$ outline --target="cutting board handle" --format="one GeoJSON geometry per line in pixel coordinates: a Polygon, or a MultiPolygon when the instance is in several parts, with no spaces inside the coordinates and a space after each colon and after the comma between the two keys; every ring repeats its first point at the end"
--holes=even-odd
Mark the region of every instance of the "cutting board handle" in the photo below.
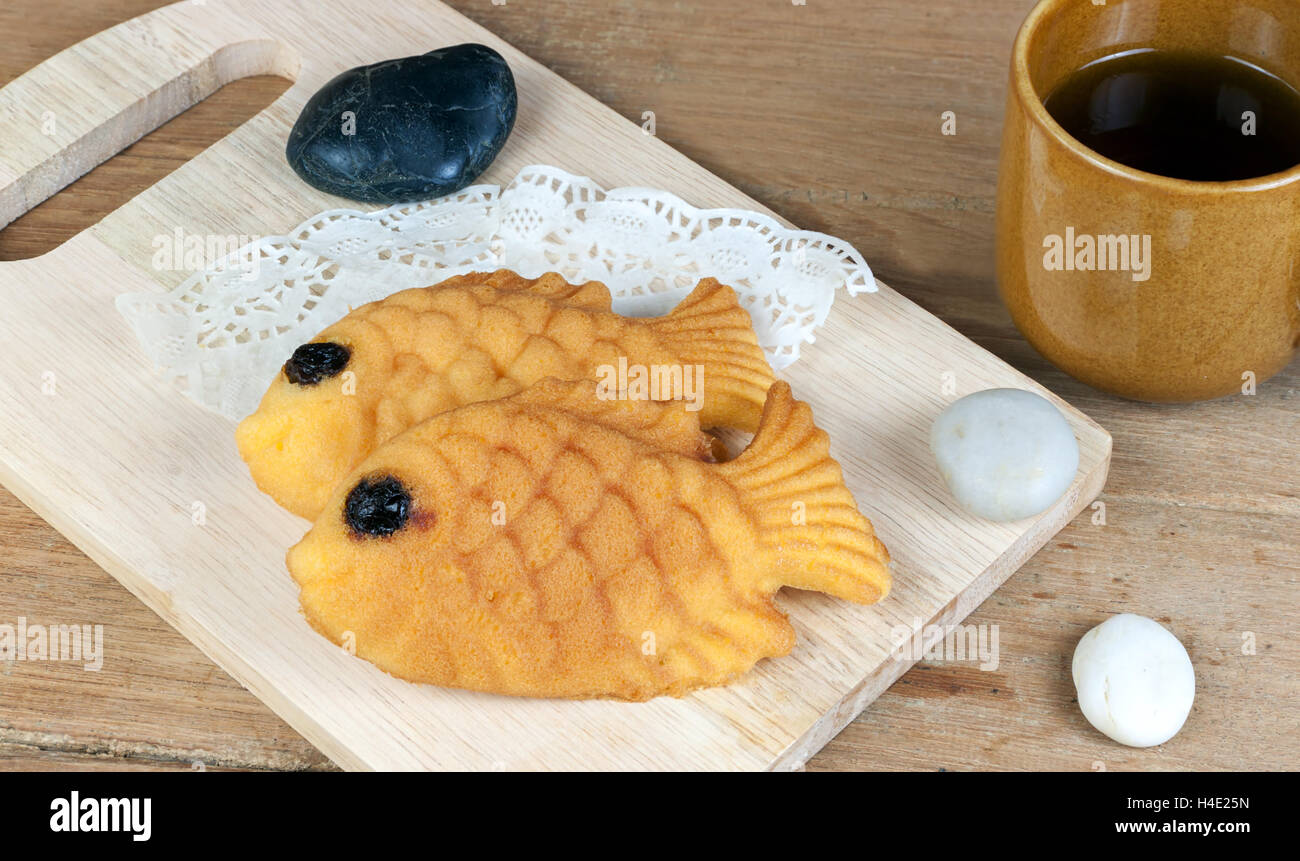
{"type": "Polygon", "coordinates": [[[273,74],[295,79],[301,64],[296,50],[239,15],[228,2],[187,0],[116,25],[58,53],[0,89],[0,114],[7,128],[0,142],[0,229],[110,157],[231,81],[255,74],[273,74]]]}

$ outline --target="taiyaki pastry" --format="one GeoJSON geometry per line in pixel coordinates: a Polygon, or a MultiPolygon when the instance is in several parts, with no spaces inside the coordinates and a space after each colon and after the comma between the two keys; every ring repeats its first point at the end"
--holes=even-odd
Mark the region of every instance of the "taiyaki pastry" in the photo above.
{"type": "Polygon", "coordinates": [[[736,458],[715,463],[697,415],[679,403],[602,398],[594,381],[561,382],[552,378],[509,398],[461,407],[433,417],[376,448],[336,489],[311,531],[286,556],[306,619],[323,635],[395,676],[417,682],[519,696],[642,700],[730,682],[764,658],[785,655],[795,644],[795,632],[772,598],[782,586],[819,591],[854,602],[875,603],[890,590],[889,555],[856,505],[807,404],[796,401],[783,381],[771,386],[755,438],[736,458]]]}
{"type": "Polygon", "coordinates": [[[431,287],[406,290],[356,309],[294,352],[263,398],[258,409],[237,427],[238,448],[258,486],[291,512],[314,520],[337,482],[378,445],[411,426],[454,407],[511,395],[544,378],[599,379],[609,389],[642,387],[652,398],[679,398],[698,411],[702,425],[754,431],[773,375],[754,333],[751,320],[731,288],[706,278],[666,317],[628,318],[612,312],[609,290],[598,281],[573,286],[554,272],[532,280],[504,270],[455,277],[431,287]]]}

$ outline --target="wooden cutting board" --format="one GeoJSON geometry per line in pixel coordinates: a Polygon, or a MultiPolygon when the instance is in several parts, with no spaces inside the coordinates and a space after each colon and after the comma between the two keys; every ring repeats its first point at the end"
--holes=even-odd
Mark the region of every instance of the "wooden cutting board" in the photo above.
{"type": "MultiPolygon", "coordinates": [[[[295,83],[265,111],[96,225],[39,259],[0,263],[0,481],[338,763],[354,769],[796,769],[909,667],[915,656],[899,647],[898,627],[956,624],[1101,491],[1109,463],[1111,437],[1095,423],[884,285],[877,294],[838,298],[827,324],[785,376],[812,406],[860,504],[895,557],[895,587],[886,602],[866,608],[788,589],[780,598],[800,637],[792,656],[765,662],[733,686],[642,704],[524,700],[418,686],[395,680],[316,636],[301,618],[282,556],[307,527],[256,491],[234,449],[232,423],[191,404],[158,378],[112,305],[118,293],[170,289],[189,273],[152,268],[153,237],[172,233],[258,235],[283,233],[314,213],[346,204],[306,187],[283,161],[284,140],[302,105],[325,81],[345,68],[470,40],[490,44],[510,61],[520,90],[519,120],[505,150],[482,181],[504,183],[528,163],[551,163],[609,186],[634,185],[666,188],[698,206],[766,209],[448,7],[423,0],[190,0],[124,23],[62,52],[0,90],[0,226],[9,222],[97,164],[231,80],[254,74],[281,74],[295,83]],[[986,523],[955,509],[928,451],[928,424],[954,398],[995,385],[1044,393],[1065,412],[1081,445],[1080,470],[1069,492],[1045,514],[1016,524],[986,523]]],[[[107,660],[112,660],[113,619],[92,619],[105,626],[107,660]]]]}

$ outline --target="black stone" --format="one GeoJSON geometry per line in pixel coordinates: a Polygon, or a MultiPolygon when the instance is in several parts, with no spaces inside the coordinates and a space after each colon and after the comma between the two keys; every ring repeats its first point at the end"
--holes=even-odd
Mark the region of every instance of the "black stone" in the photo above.
{"type": "Polygon", "coordinates": [[[290,165],[300,177],[317,189],[354,200],[386,204],[430,199],[458,191],[475,181],[499,153],[513,127],[518,108],[514,78],[502,55],[483,45],[470,43],[439,49],[426,54],[357,67],[335,77],[310,99],[290,133],[286,154],[290,165]],[[345,112],[353,112],[355,129],[347,129],[345,112]]]}
{"type": "Polygon", "coordinates": [[[364,479],[355,486],[345,501],[344,516],[354,534],[383,537],[391,535],[406,525],[410,515],[411,498],[409,493],[398,479],[387,476],[376,480],[364,479]]]}
{"type": "Polygon", "coordinates": [[[302,385],[314,385],[341,372],[350,360],[350,350],[345,346],[330,342],[313,342],[299,346],[284,366],[284,372],[291,383],[302,385]]]}

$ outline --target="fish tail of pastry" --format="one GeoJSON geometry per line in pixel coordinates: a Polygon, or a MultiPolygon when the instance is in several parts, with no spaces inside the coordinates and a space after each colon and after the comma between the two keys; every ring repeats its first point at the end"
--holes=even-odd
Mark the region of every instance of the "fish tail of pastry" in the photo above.
{"type": "Polygon", "coordinates": [[[736,459],[718,467],[739,492],[759,527],[760,539],[776,560],[762,586],[773,590],[785,586],[822,592],[859,603],[872,603],[886,596],[891,586],[888,551],[876,536],[869,520],[860,513],[844,481],[840,465],[830,457],[828,435],[815,425],[810,407],[794,399],[787,383],[777,382],[770,388],[758,430],[750,445],[736,459]]]}
{"type": "Polygon", "coordinates": [[[647,321],[667,347],[673,350],[683,364],[702,366],[703,391],[700,414],[701,425],[705,427],[733,427],[752,433],[757,427],[767,390],[775,378],[755,334],[749,313],[741,306],[734,290],[710,277],[700,281],[694,290],[666,316],[647,321]]]}

